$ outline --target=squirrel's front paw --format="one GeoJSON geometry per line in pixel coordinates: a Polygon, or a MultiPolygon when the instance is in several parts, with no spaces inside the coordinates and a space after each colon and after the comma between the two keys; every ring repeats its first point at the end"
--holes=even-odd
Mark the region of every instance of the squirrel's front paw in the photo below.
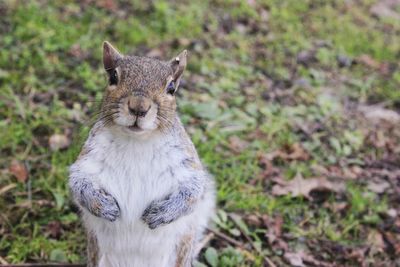
{"type": "Polygon", "coordinates": [[[112,222],[116,220],[120,215],[120,208],[115,198],[110,194],[103,189],[99,189],[93,191],[89,201],[88,200],[87,206],[88,210],[95,216],[103,218],[112,222]]]}
{"type": "Polygon", "coordinates": [[[173,207],[171,207],[171,202],[170,204],[168,200],[164,200],[160,201],[153,201],[145,210],[142,216],[142,220],[148,225],[150,229],[154,229],[162,225],[168,224],[168,223],[172,222],[175,218],[173,211],[173,207]]]}

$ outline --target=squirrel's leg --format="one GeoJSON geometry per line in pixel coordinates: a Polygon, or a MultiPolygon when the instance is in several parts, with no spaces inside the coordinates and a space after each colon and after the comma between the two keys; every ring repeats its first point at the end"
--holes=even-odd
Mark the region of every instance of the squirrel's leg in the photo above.
{"type": "Polygon", "coordinates": [[[93,232],[87,231],[87,267],[98,267],[98,263],[99,251],[97,241],[97,239],[93,232]]]}
{"type": "Polygon", "coordinates": [[[194,256],[194,245],[195,235],[193,231],[192,231],[187,234],[183,235],[178,245],[177,250],[177,257],[175,267],[191,267],[194,256]]]}

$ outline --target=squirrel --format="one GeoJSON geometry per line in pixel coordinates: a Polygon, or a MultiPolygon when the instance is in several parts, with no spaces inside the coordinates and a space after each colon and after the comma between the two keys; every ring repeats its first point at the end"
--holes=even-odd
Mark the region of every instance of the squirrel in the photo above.
{"type": "Polygon", "coordinates": [[[203,166],[193,144],[185,131],[176,111],[176,93],[187,62],[187,50],[182,52],[170,61],[162,61],[153,58],[123,55],[108,42],[103,42],[103,64],[108,76],[108,82],[100,108],[100,116],[91,129],[88,137],[76,161],[70,166],[69,185],[73,199],[81,211],[81,215],[87,234],[87,267],[190,267],[199,249],[196,249],[215,209],[215,184],[213,179],[203,166]]]}

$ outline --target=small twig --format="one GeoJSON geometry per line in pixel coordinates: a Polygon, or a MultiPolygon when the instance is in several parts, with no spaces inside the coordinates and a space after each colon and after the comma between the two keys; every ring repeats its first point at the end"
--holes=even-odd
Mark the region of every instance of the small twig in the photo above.
{"type": "Polygon", "coordinates": [[[264,256],[264,259],[270,267],[278,267],[266,256],[264,256]]]}
{"type": "Polygon", "coordinates": [[[208,234],[203,238],[195,249],[195,255],[198,255],[202,249],[213,237],[214,239],[215,234],[211,232],[208,234]]]}
{"type": "Polygon", "coordinates": [[[13,189],[18,185],[14,183],[10,183],[12,184],[9,184],[1,188],[0,189],[0,195],[1,195],[13,189]]]}
{"type": "MultiPolygon", "coordinates": [[[[262,253],[261,252],[257,246],[256,247],[253,241],[250,237],[251,236],[249,236],[243,231],[242,230],[240,226],[233,218],[232,220],[233,222],[238,228],[243,235],[251,245],[258,253],[262,253]]],[[[231,214],[230,217],[232,218],[231,214]]]]}
{"type": "MultiPolygon", "coordinates": [[[[240,242],[235,240],[228,236],[222,233],[210,228],[207,228],[208,231],[216,235],[216,236],[221,238],[229,243],[230,243],[246,251],[247,251],[243,243],[240,242]]],[[[264,259],[270,267],[277,267],[268,257],[264,255],[263,257],[264,259]]]]}
{"type": "Polygon", "coordinates": [[[210,228],[206,228],[209,229],[207,230],[215,234],[216,236],[221,238],[229,243],[230,243],[243,249],[245,249],[245,248],[244,244],[236,240],[235,240],[228,236],[216,230],[210,228]]]}

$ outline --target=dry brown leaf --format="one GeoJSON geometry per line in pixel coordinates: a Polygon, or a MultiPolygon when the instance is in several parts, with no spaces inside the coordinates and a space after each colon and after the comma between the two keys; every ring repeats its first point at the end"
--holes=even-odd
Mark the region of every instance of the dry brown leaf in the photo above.
{"type": "Polygon", "coordinates": [[[88,1],[90,2],[94,2],[95,5],[101,8],[103,8],[109,11],[113,11],[114,12],[118,9],[118,5],[117,1],[111,0],[99,0],[95,1],[88,1]]]}
{"type": "Polygon", "coordinates": [[[388,209],[386,213],[389,217],[394,218],[396,218],[398,214],[397,210],[392,208],[391,208],[389,209],[388,209]]]}
{"type": "Polygon", "coordinates": [[[290,252],[286,252],[284,255],[285,260],[290,264],[290,266],[298,267],[302,267],[305,266],[303,262],[303,252],[292,253],[290,252]]]}
{"type": "Polygon", "coordinates": [[[377,1],[377,3],[372,6],[371,6],[370,10],[371,14],[379,18],[390,18],[396,20],[400,20],[400,12],[396,10],[398,9],[397,8],[400,4],[398,0],[380,0],[382,1],[377,1]]]}
{"type": "Polygon", "coordinates": [[[53,134],[49,139],[49,145],[51,149],[52,150],[54,151],[67,148],[70,144],[71,142],[69,138],[66,135],[62,134],[53,134]]]}
{"type": "Polygon", "coordinates": [[[333,183],[328,180],[324,177],[320,177],[314,178],[304,179],[301,174],[297,174],[293,179],[289,181],[285,181],[284,185],[278,184],[272,187],[272,194],[279,196],[291,194],[292,197],[305,196],[303,197],[311,199],[310,193],[313,191],[321,191],[338,192],[344,190],[344,185],[341,183],[333,183]]]}
{"type": "Polygon", "coordinates": [[[268,238],[268,242],[271,244],[278,240],[281,240],[283,224],[284,223],[283,218],[283,217],[279,215],[272,217],[267,216],[269,215],[263,215],[262,217],[264,225],[268,230],[267,234],[266,232],[266,237],[268,238]]]}
{"type": "Polygon", "coordinates": [[[298,267],[305,266],[312,266],[329,267],[336,266],[336,265],[329,263],[320,261],[314,258],[312,255],[308,254],[304,251],[300,251],[296,252],[286,252],[284,255],[285,260],[292,266],[300,266],[298,267]]]}
{"type": "Polygon", "coordinates": [[[309,155],[307,151],[298,143],[294,143],[293,145],[287,146],[282,149],[273,152],[267,155],[270,160],[272,160],[276,158],[279,158],[283,160],[307,160],[309,159],[309,155]]]}
{"type": "Polygon", "coordinates": [[[88,55],[88,53],[83,50],[79,43],[75,43],[77,44],[72,45],[68,52],[68,54],[77,59],[82,60],[86,59],[88,55]]]}
{"type": "Polygon", "coordinates": [[[267,154],[263,153],[258,153],[257,155],[258,163],[262,170],[261,172],[251,180],[248,182],[252,185],[255,185],[261,181],[263,184],[267,184],[271,182],[278,183],[283,179],[281,174],[281,170],[278,168],[274,167],[273,163],[267,154]]]}
{"type": "Polygon", "coordinates": [[[378,62],[374,59],[368,55],[365,54],[360,56],[357,59],[357,61],[364,65],[365,65],[372,68],[376,69],[380,68],[380,63],[378,62]]]}
{"type": "Polygon", "coordinates": [[[375,230],[371,229],[368,235],[367,240],[367,244],[369,244],[374,250],[382,252],[383,251],[385,247],[385,243],[383,237],[381,233],[375,230]]]}
{"type": "Polygon", "coordinates": [[[248,142],[243,140],[237,136],[232,136],[228,138],[229,143],[229,147],[233,152],[238,153],[239,153],[246,149],[248,146],[249,145],[248,142]]]}
{"type": "Polygon", "coordinates": [[[357,174],[352,171],[352,169],[348,168],[343,168],[342,174],[343,172],[343,178],[351,180],[357,179],[358,178],[357,174]]]}
{"type": "Polygon", "coordinates": [[[397,233],[389,232],[384,232],[385,239],[384,239],[393,250],[394,251],[394,255],[399,255],[400,253],[400,239],[398,234],[397,233]]]}
{"type": "Polygon", "coordinates": [[[28,171],[24,163],[14,159],[11,163],[9,167],[9,170],[12,175],[15,176],[18,181],[22,183],[26,182],[26,181],[28,178],[28,171]]]}
{"type": "Polygon", "coordinates": [[[336,265],[331,263],[325,262],[320,261],[314,258],[312,255],[303,253],[302,257],[304,262],[308,265],[305,266],[309,266],[311,263],[311,266],[325,267],[329,267],[338,266],[336,265]]]}
{"type": "Polygon", "coordinates": [[[400,114],[393,110],[387,109],[381,107],[375,106],[364,106],[359,108],[359,109],[364,115],[367,119],[374,123],[378,123],[382,121],[384,121],[395,124],[400,122],[400,114]]]}
{"type": "Polygon", "coordinates": [[[46,229],[46,230],[50,237],[55,238],[59,238],[62,232],[62,225],[60,221],[50,221],[47,226],[46,229]]]}
{"type": "Polygon", "coordinates": [[[262,222],[260,216],[259,216],[255,214],[249,214],[244,217],[245,222],[250,226],[259,228],[260,226],[261,228],[262,222]]]}
{"type": "Polygon", "coordinates": [[[384,180],[380,180],[379,182],[371,181],[368,182],[367,188],[371,191],[378,194],[381,194],[385,192],[390,188],[390,184],[386,181],[384,180]]]}
{"type": "Polygon", "coordinates": [[[345,202],[335,202],[331,203],[325,203],[324,206],[332,210],[335,214],[341,212],[346,209],[348,208],[349,204],[345,202]]]}

